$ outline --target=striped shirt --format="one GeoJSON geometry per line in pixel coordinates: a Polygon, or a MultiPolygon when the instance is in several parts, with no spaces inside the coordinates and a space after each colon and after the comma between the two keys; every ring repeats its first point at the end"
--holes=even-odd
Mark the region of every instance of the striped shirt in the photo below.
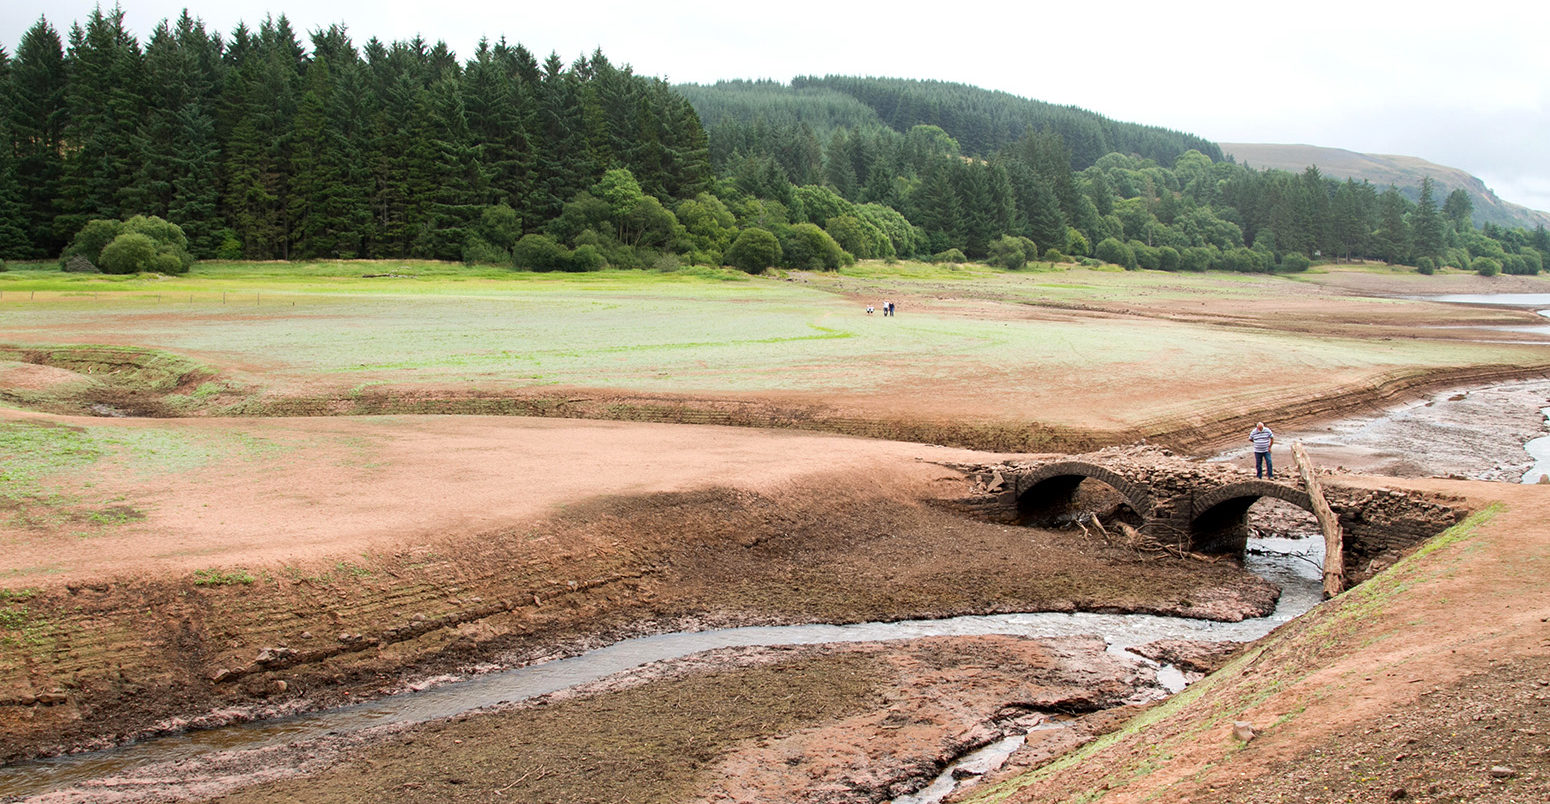
{"type": "Polygon", "coordinates": [[[1251,432],[1250,439],[1253,444],[1253,448],[1254,452],[1264,453],[1270,451],[1273,433],[1269,427],[1257,428],[1251,432]]]}

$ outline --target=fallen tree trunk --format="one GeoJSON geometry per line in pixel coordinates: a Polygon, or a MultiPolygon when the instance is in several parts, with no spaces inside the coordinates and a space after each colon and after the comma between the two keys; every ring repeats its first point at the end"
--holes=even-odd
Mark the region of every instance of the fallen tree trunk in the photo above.
{"type": "Polygon", "coordinates": [[[1325,541],[1325,556],[1323,568],[1323,593],[1325,600],[1334,597],[1344,591],[1343,538],[1338,519],[1324,498],[1321,487],[1315,474],[1312,463],[1300,441],[1293,441],[1291,449],[1307,492],[1312,502],[1313,511],[1323,533],[1325,541]]]}

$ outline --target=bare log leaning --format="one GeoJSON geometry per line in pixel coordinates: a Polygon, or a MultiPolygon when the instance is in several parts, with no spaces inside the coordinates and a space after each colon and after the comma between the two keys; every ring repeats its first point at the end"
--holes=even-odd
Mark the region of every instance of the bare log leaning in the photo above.
{"type": "Polygon", "coordinates": [[[1328,600],[1344,591],[1343,538],[1338,519],[1323,496],[1321,487],[1315,474],[1312,463],[1300,441],[1293,441],[1291,449],[1309,497],[1312,502],[1313,511],[1323,533],[1325,541],[1325,556],[1323,568],[1323,597],[1328,600]]]}

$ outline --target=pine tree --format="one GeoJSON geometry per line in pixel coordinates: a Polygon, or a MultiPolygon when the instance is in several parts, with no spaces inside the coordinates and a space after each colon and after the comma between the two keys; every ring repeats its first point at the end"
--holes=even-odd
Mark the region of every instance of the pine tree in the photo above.
{"type": "Polygon", "coordinates": [[[10,77],[11,66],[9,56],[4,48],[0,48],[0,259],[15,259],[27,256],[31,251],[31,244],[24,224],[25,218],[13,149],[9,146],[12,141],[9,122],[11,108],[13,104],[10,77]]]}
{"type": "Polygon", "coordinates": [[[1374,235],[1375,245],[1381,257],[1390,264],[1400,263],[1408,256],[1410,245],[1410,236],[1404,217],[1406,201],[1392,184],[1381,196],[1379,200],[1380,210],[1378,228],[1374,235]]]}
{"type": "Polygon", "coordinates": [[[227,79],[222,101],[229,135],[225,141],[223,172],[223,202],[231,226],[245,256],[252,259],[288,258],[289,252],[290,223],[286,206],[289,192],[289,155],[293,139],[292,122],[295,111],[302,50],[284,16],[276,20],[266,20],[255,37],[248,35],[246,29],[239,26],[228,53],[227,79]]]}
{"type": "Polygon", "coordinates": [[[436,82],[429,94],[430,143],[433,155],[430,168],[433,173],[425,220],[416,238],[412,253],[427,258],[447,260],[460,259],[469,228],[478,219],[481,199],[486,197],[485,183],[470,136],[458,83],[453,77],[436,82]]]}
{"type": "Polygon", "coordinates": [[[1444,223],[1438,212],[1434,198],[1432,178],[1426,175],[1423,180],[1417,205],[1411,215],[1410,227],[1413,239],[1413,251],[1415,256],[1438,257],[1442,255],[1444,246],[1444,223]]]}
{"type": "Polygon", "coordinates": [[[11,65],[8,81],[9,99],[5,114],[14,151],[19,221],[26,234],[27,244],[16,256],[34,258],[56,255],[68,241],[54,234],[54,220],[60,180],[63,169],[62,144],[67,116],[65,106],[66,73],[63,46],[58,34],[46,19],[41,19],[24,34],[11,65]]]}
{"type": "Polygon", "coordinates": [[[185,79],[187,94],[172,123],[171,160],[171,194],[167,201],[167,219],[181,227],[188,239],[189,250],[196,258],[216,257],[227,233],[219,211],[220,146],[217,136],[215,116],[223,66],[221,60],[222,47],[219,37],[206,32],[202,23],[185,13],[180,17],[174,36],[188,69],[185,79]]]}
{"type": "Polygon", "coordinates": [[[84,29],[78,25],[72,28],[67,63],[68,82],[64,96],[68,117],[62,140],[74,146],[66,152],[60,186],[60,214],[55,217],[54,233],[57,238],[68,238],[93,218],[125,218],[139,210],[124,207],[126,199],[133,199],[139,154],[135,139],[144,108],[142,56],[138,44],[123,26],[124,13],[120,7],[105,15],[99,7],[93,10],[84,29]]]}
{"type": "Polygon", "coordinates": [[[962,207],[952,180],[951,162],[940,158],[927,169],[918,188],[912,195],[910,220],[923,228],[929,241],[931,251],[936,252],[959,246],[963,240],[962,223],[962,207]]]}
{"type": "Polygon", "coordinates": [[[518,69],[519,58],[502,40],[493,47],[482,40],[474,57],[464,70],[462,95],[471,141],[482,172],[481,183],[489,189],[480,202],[485,205],[506,204],[516,210],[530,190],[528,184],[531,167],[531,148],[528,141],[530,124],[524,112],[531,112],[532,102],[518,69]]]}

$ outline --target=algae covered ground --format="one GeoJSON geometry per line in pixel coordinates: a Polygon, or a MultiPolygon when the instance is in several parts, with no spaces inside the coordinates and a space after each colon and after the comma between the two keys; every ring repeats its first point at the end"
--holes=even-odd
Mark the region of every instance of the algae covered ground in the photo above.
{"type": "MultiPolygon", "coordinates": [[[[1462,309],[1406,297],[1427,292],[1411,275],[1374,273],[1373,287],[1345,288],[1342,274],[1288,277],[1069,270],[996,271],[970,267],[864,264],[840,273],[751,277],[734,271],[538,274],[420,263],[216,264],[181,278],[77,277],[41,269],[0,274],[0,368],[17,377],[5,394],[14,404],[57,412],[93,412],[92,405],[150,415],[250,415],[389,412],[504,413],[789,426],[998,449],[1075,448],[1181,432],[1235,417],[1318,413],[1318,400],[1335,394],[1369,402],[1441,378],[1520,373],[1550,365],[1550,339],[1488,329],[1534,320],[1529,311],[1462,309]],[[182,364],[158,387],[124,369],[152,361],[182,364]],[[864,313],[886,298],[900,307],[896,318],[864,313]],[[40,375],[37,364],[78,374],[40,375]]],[[[1433,277],[1437,291],[1462,287],[1468,277],[1433,277]]]]}

